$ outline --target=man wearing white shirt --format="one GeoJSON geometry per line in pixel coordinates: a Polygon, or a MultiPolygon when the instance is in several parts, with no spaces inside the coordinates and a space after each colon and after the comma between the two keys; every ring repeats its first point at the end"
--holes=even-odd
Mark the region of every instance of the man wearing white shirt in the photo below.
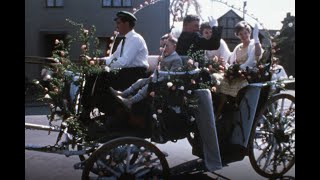
{"type": "Polygon", "coordinates": [[[146,77],[146,71],[149,67],[148,60],[148,51],[146,43],[144,39],[140,34],[136,33],[134,29],[135,23],[137,19],[132,13],[125,11],[121,11],[116,14],[117,17],[115,19],[117,31],[119,32],[119,36],[123,36],[124,39],[122,39],[114,53],[110,57],[97,58],[97,60],[102,61],[112,69],[121,68],[117,76],[116,85],[111,86],[120,90],[128,87],[138,79],[141,78],[146,77]]]}
{"type": "Polygon", "coordinates": [[[117,24],[117,28],[120,36],[124,36],[125,40],[121,40],[115,52],[109,57],[100,58],[105,60],[106,65],[108,65],[112,68],[122,68],[139,67],[143,67],[148,68],[148,60],[147,62],[148,55],[148,51],[146,43],[144,39],[140,34],[136,33],[134,29],[136,18],[133,14],[125,11],[121,11],[117,13],[117,18],[114,18],[117,24]],[[120,53],[122,48],[122,54],[120,53]]]}
{"type": "Polygon", "coordinates": [[[109,87],[113,87],[114,89],[122,91],[128,88],[128,87],[139,79],[147,77],[147,68],[149,67],[148,60],[148,51],[146,43],[142,36],[134,31],[134,27],[137,19],[132,13],[125,11],[119,11],[114,20],[116,23],[116,29],[119,33],[119,37],[124,37],[125,39],[121,40],[116,50],[111,56],[99,58],[93,58],[96,60],[107,65],[112,69],[120,69],[117,73],[113,73],[105,71],[97,75],[90,75],[86,77],[86,82],[82,98],[83,111],[87,112],[82,113],[85,119],[90,114],[91,107],[98,107],[100,111],[109,114],[115,112],[115,107],[110,98],[114,98],[109,93],[109,87]]]}

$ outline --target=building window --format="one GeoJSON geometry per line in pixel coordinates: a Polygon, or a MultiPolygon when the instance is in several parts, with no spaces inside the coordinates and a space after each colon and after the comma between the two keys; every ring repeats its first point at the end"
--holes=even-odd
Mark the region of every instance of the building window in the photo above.
{"type": "Polygon", "coordinates": [[[63,7],[64,5],[64,0],[46,0],[46,6],[51,8],[54,7],[63,7]]]}
{"type": "Polygon", "coordinates": [[[105,7],[132,7],[132,0],[102,0],[102,6],[105,7]]]}

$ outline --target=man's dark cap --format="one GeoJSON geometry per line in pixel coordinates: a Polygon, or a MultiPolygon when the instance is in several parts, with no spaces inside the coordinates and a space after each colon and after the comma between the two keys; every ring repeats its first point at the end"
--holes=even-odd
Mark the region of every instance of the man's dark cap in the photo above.
{"type": "Polygon", "coordinates": [[[119,11],[116,15],[117,17],[113,20],[115,21],[120,17],[122,17],[127,20],[130,21],[136,21],[137,19],[133,14],[127,11],[119,11]]]}

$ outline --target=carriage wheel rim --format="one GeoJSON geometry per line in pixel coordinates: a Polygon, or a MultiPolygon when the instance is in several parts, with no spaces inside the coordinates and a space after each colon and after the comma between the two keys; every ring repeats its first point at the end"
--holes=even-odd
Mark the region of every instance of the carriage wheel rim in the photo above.
{"type": "Polygon", "coordinates": [[[152,178],[159,177],[167,179],[169,174],[169,167],[164,155],[162,153],[158,148],[149,142],[139,138],[129,137],[124,138],[118,138],[114,140],[108,142],[96,150],[88,160],[88,161],[82,175],[82,179],[89,179],[90,171],[96,171],[92,173],[98,175],[98,178],[103,177],[113,177],[113,179],[138,179],[147,177],[152,178]],[[135,156],[136,153],[139,156],[135,156]],[[100,164],[100,167],[96,166],[100,164]],[[99,158],[102,156],[103,158],[99,158]]]}
{"type": "Polygon", "coordinates": [[[249,153],[249,158],[252,165],[256,172],[261,175],[268,178],[273,178],[281,176],[287,172],[294,165],[295,159],[295,110],[294,97],[290,95],[286,94],[280,94],[268,100],[268,101],[257,117],[260,117],[254,124],[251,135],[249,153]],[[276,110],[274,106],[272,108],[273,101],[280,103],[279,109],[280,113],[276,110]],[[284,114],[284,107],[290,107],[286,110],[291,113],[284,114]],[[290,105],[282,106],[285,104],[289,104],[290,105]],[[258,152],[262,153],[259,156],[258,152]]]}

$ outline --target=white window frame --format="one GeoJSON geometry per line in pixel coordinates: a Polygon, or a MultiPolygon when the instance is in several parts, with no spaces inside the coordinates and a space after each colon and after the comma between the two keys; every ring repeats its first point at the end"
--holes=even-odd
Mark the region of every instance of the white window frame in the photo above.
{"type": "Polygon", "coordinates": [[[64,0],[46,0],[46,7],[49,8],[60,8],[64,7],[64,0]],[[57,4],[60,3],[62,4],[57,4]]]}
{"type": "Polygon", "coordinates": [[[117,8],[122,7],[132,7],[132,1],[134,0],[102,0],[102,7],[107,7],[105,8],[113,7],[117,8]],[[115,2],[119,3],[115,5],[115,2]]]}

